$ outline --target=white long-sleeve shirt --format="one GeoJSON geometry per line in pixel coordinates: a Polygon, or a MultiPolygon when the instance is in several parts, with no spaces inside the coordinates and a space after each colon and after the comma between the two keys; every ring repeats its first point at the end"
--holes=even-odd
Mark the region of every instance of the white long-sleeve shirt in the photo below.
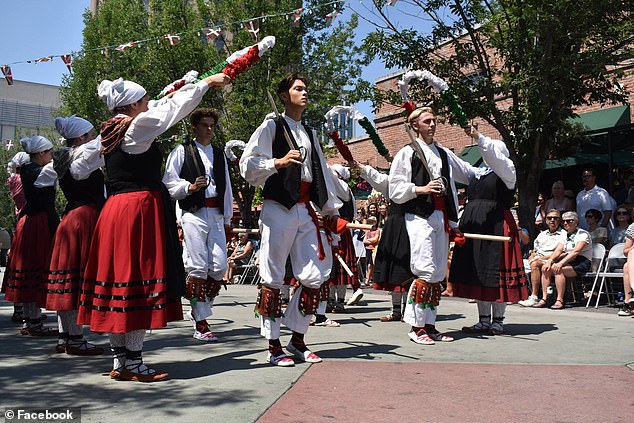
{"type": "Polygon", "coordinates": [[[384,195],[386,198],[389,197],[389,186],[388,175],[380,172],[374,168],[368,165],[361,165],[360,170],[360,174],[361,178],[365,179],[374,189],[384,195]]]}
{"type": "MultiPolygon", "coordinates": [[[[188,190],[190,182],[180,177],[180,174],[184,163],[185,153],[183,145],[179,145],[172,150],[167,159],[165,171],[163,178],[163,183],[169,191],[171,197],[176,200],[181,200],[192,194],[188,190]]],[[[225,162],[225,178],[226,182],[223,207],[225,224],[229,226],[233,211],[233,198],[228,166],[223,154],[223,159],[225,162]]],[[[203,164],[203,170],[206,175],[213,175],[214,152],[211,144],[204,146],[195,141],[194,144],[198,150],[203,164]]],[[[216,181],[212,177],[209,184],[205,190],[205,197],[210,198],[218,196],[216,181]]]]}
{"type": "Polygon", "coordinates": [[[516,182],[516,173],[514,164],[508,156],[508,149],[502,140],[494,140],[480,134],[477,142],[482,157],[487,167],[484,173],[480,172],[476,175],[476,179],[492,171],[502,180],[509,189],[514,189],[516,182]]]}
{"type": "MultiPolygon", "coordinates": [[[[274,165],[275,159],[271,150],[275,139],[276,125],[273,115],[269,114],[261,125],[257,128],[248,141],[239,163],[241,174],[250,185],[257,186],[263,186],[268,178],[278,172],[274,165]]],[[[282,113],[282,118],[286,120],[291,130],[291,134],[299,147],[304,147],[307,156],[301,166],[301,180],[305,182],[312,182],[311,165],[311,144],[309,136],[303,125],[282,113]]],[[[320,146],[316,141],[315,147],[326,184],[328,199],[321,210],[324,215],[333,215],[341,205],[341,201],[336,197],[333,178],[328,175],[329,171],[320,146]]]]}
{"type": "Polygon", "coordinates": [[[101,153],[101,138],[99,135],[98,137],[73,149],[71,156],[71,162],[69,168],[72,177],[76,180],[84,180],[88,178],[92,172],[105,166],[105,161],[103,156],[101,153]]]}
{"type": "Polygon", "coordinates": [[[164,97],[157,101],[152,101],[148,104],[149,110],[141,113],[133,119],[126,133],[121,145],[121,148],[124,152],[132,154],[141,154],[147,151],[155,139],[192,112],[198,105],[209,88],[207,84],[204,80],[194,84],[187,84],[173,94],[172,98],[164,97]]]}

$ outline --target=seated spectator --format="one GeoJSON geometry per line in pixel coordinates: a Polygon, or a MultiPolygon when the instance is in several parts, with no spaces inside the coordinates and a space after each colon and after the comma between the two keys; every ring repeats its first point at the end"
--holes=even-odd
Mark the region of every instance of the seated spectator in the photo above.
{"type": "Polygon", "coordinates": [[[545,216],[545,199],[543,194],[540,192],[538,193],[537,204],[535,210],[535,225],[538,231],[544,230],[546,227],[544,220],[545,216]]]}
{"type": "Polygon", "coordinates": [[[563,226],[566,231],[566,238],[565,242],[559,242],[551,256],[542,267],[542,299],[534,307],[544,307],[546,303],[547,292],[547,288],[550,284],[551,278],[554,277],[557,291],[557,300],[550,309],[564,309],[564,297],[566,286],[566,278],[574,278],[578,276],[582,276],[589,271],[591,267],[592,251],[592,241],[589,233],[578,227],[579,219],[577,213],[568,211],[562,215],[563,226]]]}
{"type": "Polygon", "coordinates": [[[548,229],[541,232],[534,241],[534,250],[528,258],[528,262],[530,266],[530,276],[532,289],[532,293],[527,300],[518,301],[520,305],[526,307],[532,307],[539,303],[539,291],[541,284],[542,268],[548,259],[556,259],[552,255],[555,249],[559,243],[565,243],[566,239],[566,232],[560,226],[560,212],[555,209],[550,209],[547,213],[545,218],[548,229]]]}
{"type": "Polygon", "coordinates": [[[240,233],[238,236],[238,242],[232,254],[228,258],[227,281],[232,282],[232,278],[237,275],[241,274],[240,266],[248,264],[253,251],[253,244],[249,239],[247,233],[240,233]]]}
{"type": "Polygon", "coordinates": [[[571,211],[575,209],[575,202],[573,198],[574,194],[570,191],[570,197],[565,196],[565,189],[563,181],[560,180],[553,183],[551,190],[552,197],[547,200],[545,206],[545,210],[557,209],[560,214],[566,211],[571,211]]]}
{"type": "Polygon", "coordinates": [[[227,256],[229,256],[232,254],[236,247],[238,243],[238,236],[236,233],[227,243],[227,256]]]}
{"type": "Polygon", "coordinates": [[[593,243],[597,243],[602,244],[607,246],[608,232],[607,228],[600,226],[599,222],[601,222],[602,218],[602,214],[599,210],[595,209],[590,209],[586,211],[584,218],[585,217],[590,235],[593,243]]]}
{"type": "Polygon", "coordinates": [[[624,293],[625,293],[624,303],[621,309],[618,313],[619,316],[634,316],[634,247],[634,223],[629,225],[626,234],[624,253],[626,260],[623,270],[624,293]]]}
{"type": "Polygon", "coordinates": [[[632,222],[632,211],[628,210],[628,208],[624,206],[618,206],[615,215],[615,227],[610,231],[609,238],[609,246],[611,247],[616,244],[620,243],[625,242],[626,236],[626,232],[629,226],[632,222]]]}

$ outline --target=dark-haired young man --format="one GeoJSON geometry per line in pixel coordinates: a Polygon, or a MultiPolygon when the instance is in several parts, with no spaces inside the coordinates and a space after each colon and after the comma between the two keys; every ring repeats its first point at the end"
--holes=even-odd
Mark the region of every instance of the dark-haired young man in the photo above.
{"type": "Polygon", "coordinates": [[[201,108],[194,111],[190,117],[190,122],[196,138],[177,146],[168,157],[163,181],[172,198],[178,200],[182,212],[181,223],[184,239],[184,262],[187,275],[187,289],[186,296],[191,302],[191,311],[187,313],[194,326],[194,338],[206,342],[217,341],[217,337],[211,330],[206,319],[211,317],[213,299],[218,295],[227,266],[227,258],[225,233],[230,229],[230,221],[233,209],[233,199],[227,164],[223,151],[211,144],[218,121],[218,114],[210,109],[201,108]]]}
{"type": "Polygon", "coordinates": [[[286,350],[301,361],[316,363],[322,360],[307,348],[303,339],[320,300],[320,286],[328,279],[332,266],[332,254],[325,235],[320,229],[316,212],[325,217],[334,215],[341,204],[334,193],[334,178],[327,170],[321,147],[310,130],[301,123],[302,114],[308,103],[308,81],[297,73],[283,78],[278,87],[277,93],[285,108],[284,113],[277,118],[271,113],[251,136],[240,161],[241,175],[253,186],[264,186],[264,200],[259,224],[261,236],[260,259],[260,275],[263,281],[255,308],[261,319],[261,334],[269,340],[268,360],[271,364],[281,366],[292,366],[295,362],[284,353],[279,339],[281,321],[294,332],[286,350]],[[290,256],[294,277],[300,284],[296,290],[282,319],[280,289],[284,282],[286,258],[290,256]]]}

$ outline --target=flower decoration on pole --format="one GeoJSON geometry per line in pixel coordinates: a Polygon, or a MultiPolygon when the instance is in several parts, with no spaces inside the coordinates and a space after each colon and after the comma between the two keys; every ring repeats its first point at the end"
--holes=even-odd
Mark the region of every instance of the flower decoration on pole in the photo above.
{"type": "Polygon", "coordinates": [[[242,150],[244,150],[246,146],[246,142],[239,140],[229,140],[225,145],[224,151],[227,158],[232,164],[237,164],[239,159],[234,153],[233,150],[235,148],[242,150]]]}
{"type": "Polygon", "coordinates": [[[378,135],[375,129],[367,117],[366,117],[351,106],[336,106],[326,113],[326,129],[329,136],[334,142],[338,150],[344,159],[348,161],[354,160],[350,151],[344,143],[334,125],[334,119],[336,115],[346,114],[351,118],[358,121],[360,126],[365,129],[371,141],[381,156],[385,157],[387,161],[392,161],[388,150],[378,135]]]}
{"type": "Polygon", "coordinates": [[[409,100],[407,95],[410,83],[414,79],[419,79],[426,80],[429,86],[437,93],[438,93],[453,114],[461,127],[468,127],[468,119],[447,83],[442,79],[433,74],[427,70],[416,70],[406,72],[398,83],[399,88],[403,102],[402,106],[406,109],[408,117],[414,111],[415,107],[413,103],[409,100]]]}
{"type": "Polygon", "coordinates": [[[174,82],[166,87],[156,98],[157,100],[164,96],[169,94],[175,91],[187,83],[191,82],[194,83],[202,80],[207,77],[221,72],[226,74],[233,80],[246,69],[258,61],[263,54],[275,45],[275,36],[266,36],[263,40],[256,44],[242,49],[233,53],[224,61],[216,65],[211,69],[193,80],[189,81],[188,75],[192,75],[197,71],[190,71],[180,80],[174,82]],[[187,81],[181,83],[185,78],[187,81]]]}

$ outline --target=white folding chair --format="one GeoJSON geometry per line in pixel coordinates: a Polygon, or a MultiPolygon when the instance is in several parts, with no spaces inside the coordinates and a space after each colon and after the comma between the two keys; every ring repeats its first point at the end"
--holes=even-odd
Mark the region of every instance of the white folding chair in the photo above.
{"type": "Polygon", "coordinates": [[[239,279],[238,284],[244,284],[250,277],[253,284],[259,277],[259,269],[258,265],[257,258],[259,254],[259,243],[256,241],[252,241],[254,250],[251,255],[247,264],[243,266],[239,266],[242,272],[239,279]]]}
{"type": "Polygon", "coordinates": [[[606,299],[608,300],[608,304],[613,305],[609,295],[615,296],[610,285],[605,283],[606,278],[623,278],[623,272],[609,272],[610,260],[619,259],[624,259],[624,249],[625,243],[619,243],[611,247],[604,262],[603,271],[598,272],[597,277],[601,277],[601,281],[596,301],[595,308],[598,308],[600,297],[603,291],[604,284],[606,288],[606,299]]]}
{"type": "Polygon", "coordinates": [[[593,278],[593,284],[586,304],[586,308],[588,308],[590,304],[592,298],[592,294],[594,291],[597,284],[600,272],[603,268],[603,264],[605,260],[606,253],[606,249],[604,245],[598,243],[594,243],[593,248],[591,272],[586,273],[583,277],[585,279],[593,278]]]}

